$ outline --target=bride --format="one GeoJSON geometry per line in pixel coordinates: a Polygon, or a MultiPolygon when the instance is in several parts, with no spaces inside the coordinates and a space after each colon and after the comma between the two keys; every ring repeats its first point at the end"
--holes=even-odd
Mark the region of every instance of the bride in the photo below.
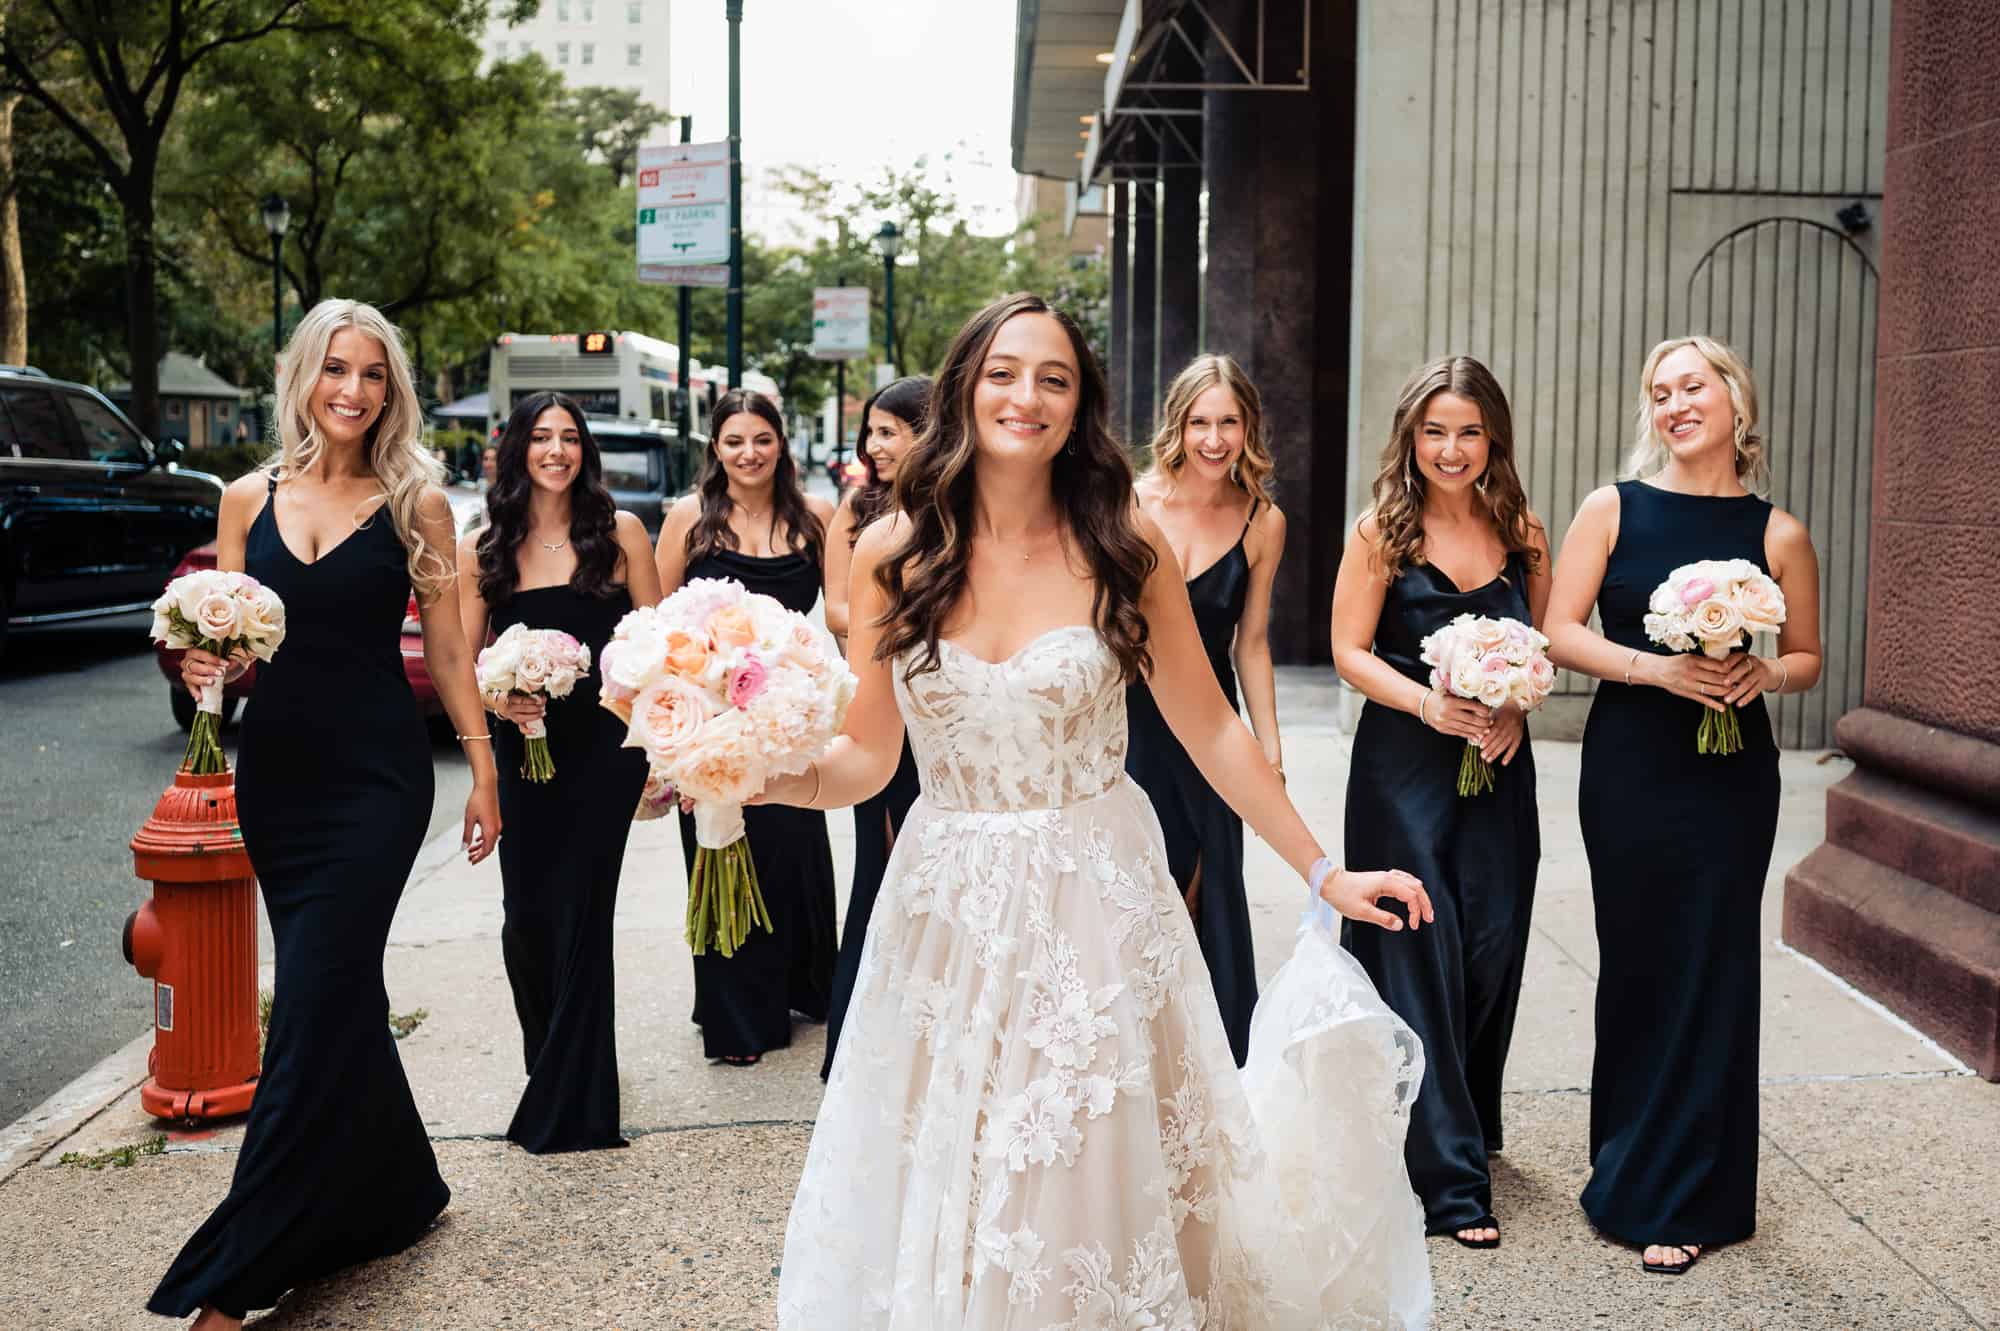
{"type": "Polygon", "coordinates": [[[787,1232],[779,1295],[780,1328],[846,1331],[1415,1328],[1429,1323],[1431,1294],[1421,1215],[1403,1167],[1403,1136],[1422,1070],[1422,1049],[1336,942],[1330,911],[1390,930],[1432,920],[1428,896],[1409,875],[1334,869],[1288,801],[1280,778],[1216,687],[1169,544],[1133,503],[1130,465],[1109,430],[1104,376],[1073,321],[1031,294],[994,302],[960,330],[936,382],[931,424],[898,477],[899,514],[868,529],[853,554],[850,661],[861,682],[842,738],[803,775],[773,780],[762,799],[819,809],[850,805],[883,787],[897,764],[907,724],[924,791],[896,841],[787,1232]],[[1238,1072],[1151,804],[1123,774],[1126,682],[1142,673],[1202,774],[1311,887],[1297,948],[1257,1006],[1248,1066],[1238,1072]]]}

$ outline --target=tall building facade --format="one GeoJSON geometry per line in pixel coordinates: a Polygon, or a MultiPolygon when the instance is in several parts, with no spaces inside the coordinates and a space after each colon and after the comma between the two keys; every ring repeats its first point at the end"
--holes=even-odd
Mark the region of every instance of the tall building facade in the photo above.
{"type": "Polygon", "coordinates": [[[489,24],[484,43],[490,59],[516,59],[532,53],[540,56],[572,87],[594,86],[630,89],[654,107],[670,111],[670,0],[543,0],[536,15],[512,27],[496,16],[489,24]]]}

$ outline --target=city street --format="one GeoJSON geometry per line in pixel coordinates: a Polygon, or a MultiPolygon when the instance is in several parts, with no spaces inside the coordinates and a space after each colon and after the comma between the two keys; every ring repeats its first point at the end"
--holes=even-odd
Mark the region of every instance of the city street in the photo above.
{"type": "MultiPolygon", "coordinates": [[[[147,816],[179,763],[186,741],[169,712],[168,686],[155,666],[145,616],[127,616],[95,626],[10,636],[0,669],[0,821],[6,830],[4,859],[0,859],[0,937],[4,937],[6,964],[0,967],[0,1122],[11,1121],[149,1027],[150,986],[126,964],[120,952],[121,926],[149,891],[135,876],[127,842],[147,816]]],[[[438,790],[430,835],[458,819],[470,778],[455,743],[436,748],[438,790]]],[[[224,746],[234,752],[234,725],[224,732],[224,746]]]]}

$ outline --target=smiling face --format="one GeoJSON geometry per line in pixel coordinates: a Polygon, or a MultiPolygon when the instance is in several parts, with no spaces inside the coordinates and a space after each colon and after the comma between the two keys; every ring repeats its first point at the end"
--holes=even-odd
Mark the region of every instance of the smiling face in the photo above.
{"type": "Polygon", "coordinates": [[[1029,312],[1017,314],[1001,325],[984,355],[972,395],[972,421],[978,455],[986,460],[1048,464],[1068,440],[1078,412],[1080,375],[1075,351],[1061,323],[1047,314],[1029,312]]]}
{"type": "Polygon", "coordinates": [[[914,441],[912,430],[907,422],[878,406],[870,409],[863,431],[863,446],[874,466],[877,478],[884,483],[893,481],[902,458],[914,441]]]}
{"type": "Polygon", "coordinates": [[[1225,384],[1217,383],[1206,389],[1196,397],[1184,421],[1182,439],[1187,468],[1216,479],[1227,478],[1243,451],[1245,439],[1245,412],[1233,391],[1225,384]]]}
{"type": "Polygon", "coordinates": [[[350,325],[333,332],[310,396],[310,411],[317,430],[330,444],[346,445],[360,443],[383,413],[388,391],[388,358],[382,342],[350,325]]]}
{"type": "Polygon", "coordinates": [[[1685,464],[1715,449],[1734,451],[1735,408],[1723,378],[1695,346],[1683,345],[1659,360],[1648,388],[1652,404],[1652,425],[1655,433],[1676,461],[1685,464]]]}
{"type": "Polygon", "coordinates": [[[1489,439],[1483,414],[1476,402],[1447,390],[1434,393],[1422,408],[1413,446],[1418,467],[1428,485],[1444,493],[1471,489],[1485,472],[1488,463],[1489,439]]]}
{"type": "Polygon", "coordinates": [[[581,468],[583,451],[580,433],[574,417],[562,406],[549,406],[538,415],[531,428],[525,453],[525,463],[531,484],[540,489],[558,493],[567,491],[574,482],[581,468]]]}
{"type": "Polygon", "coordinates": [[[762,417],[751,410],[732,414],[724,420],[713,444],[713,450],[731,485],[741,490],[767,490],[773,485],[781,441],[775,429],[762,417]]]}

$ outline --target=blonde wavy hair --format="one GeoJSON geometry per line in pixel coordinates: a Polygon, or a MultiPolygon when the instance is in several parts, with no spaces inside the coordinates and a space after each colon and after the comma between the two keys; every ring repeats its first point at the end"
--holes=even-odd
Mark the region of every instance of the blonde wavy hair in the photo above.
{"type": "Polygon", "coordinates": [[[1433,361],[1417,369],[1403,385],[1393,412],[1390,432],[1373,486],[1371,511],[1379,528],[1381,570],[1390,582],[1411,565],[1426,562],[1424,519],[1427,486],[1416,460],[1416,442],[1430,399],[1445,391],[1472,402],[1480,410],[1487,437],[1487,466],[1475,485],[1475,500],[1491,520],[1507,552],[1522,554],[1530,572],[1539,567],[1541,555],[1533,537],[1534,524],[1515,460],[1515,443],[1510,406],[1502,388],[1487,366],[1470,356],[1452,356],[1433,361]]]}
{"type": "Polygon", "coordinates": [[[1761,489],[1768,476],[1765,438],[1758,432],[1759,408],[1753,375],[1744,359],[1729,345],[1709,335],[1696,334],[1666,339],[1652,348],[1645,360],[1640,377],[1635,415],[1636,439],[1627,470],[1635,478],[1651,475],[1662,469],[1671,458],[1670,450],[1653,428],[1653,383],[1659,364],[1667,356],[1684,347],[1693,347],[1711,366],[1730,397],[1735,417],[1733,425],[1736,473],[1747,489],[1761,489]]]}
{"type": "Polygon", "coordinates": [[[1147,470],[1163,472],[1170,484],[1177,482],[1188,455],[1184,429],[1197,399],[1210,388],[1221,385],[1235,396],[1244,418],[1244,444],[1230,472],[1230,479],[1254,499],[1267,506],[1273,503],[1268,481],[1274,470],[1259,392],[1238,363],[1229,355],[1208,353],[1197,356],[1177,375],[1168,388],[1161,411],[1161,425],[1152,442],[1152,465],[1147,470]]]}
{"type": "MultiPolygon", "coordinates": [[[[295,329],[280,358],[276,379],[278,454],[264,468],[281,479],[309,474],[319,461],[326,445],[311,414],[310,402],[335,332],[350,327],[378,341],[384,349],[388,372],[385,403],[364,444],[366,460],[387,498],[381,507],[387,511],[406,552],[410,583],[426,602],[451,585],[455,567],[449,553],[433,550],[422,538],[418,524],[419,507],[426,489],[443,483],[443,466],[424,448],[425,422],[410,366],[397,328],[374,306],[351,300],[325,299],[313,307],[295,329]]],[[[364,522],[357,508],[354,524],[358,530],[364,522]]]]}

